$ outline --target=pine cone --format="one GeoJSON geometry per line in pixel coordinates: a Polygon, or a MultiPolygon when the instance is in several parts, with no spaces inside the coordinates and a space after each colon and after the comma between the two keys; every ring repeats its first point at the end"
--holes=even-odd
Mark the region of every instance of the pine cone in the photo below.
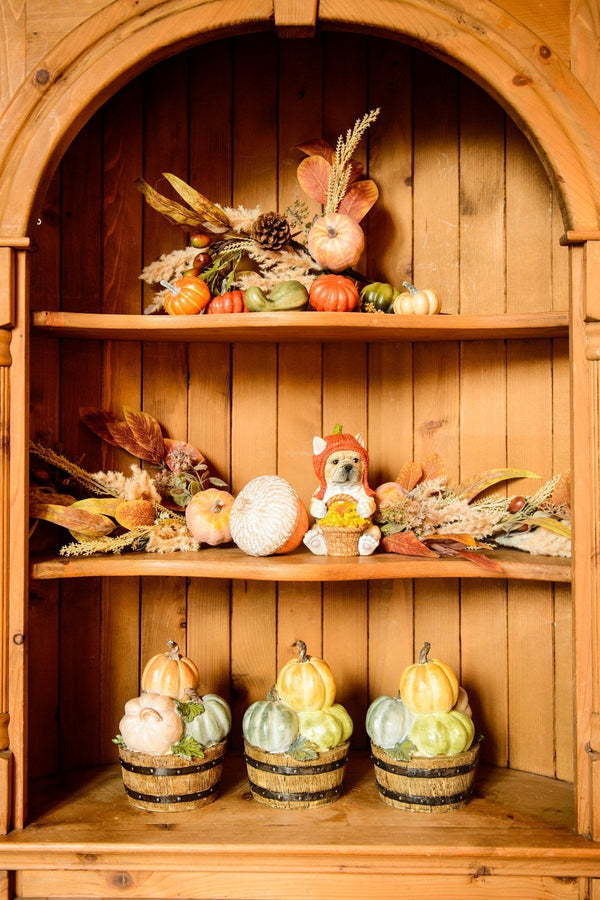
{"type": "Polygon", "coordinates": [[[251,237],[263,246],[269,249],[276,250],[282,249],[286,245],[290,239],[290,227],[286,217],[275,212],[268,212],[260,215],[254,222],[251,231],[251,237]]]}

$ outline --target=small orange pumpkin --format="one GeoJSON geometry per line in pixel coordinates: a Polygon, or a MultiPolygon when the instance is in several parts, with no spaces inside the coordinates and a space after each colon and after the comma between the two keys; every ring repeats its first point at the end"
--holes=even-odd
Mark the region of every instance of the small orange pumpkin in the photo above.
{"type": "Polygon", "coordinates": [[[230,513],[234,498],[229,492],[213,488],[209,488],[195,493],[185,509],[186,521],[189,531],[197,541],[214,546],[231,541],[230,513]]]}
{"type": "Polygon", "coordinates": [[[340,272],[357,264],[364,249],[364,233],[360,225],[351,216],[340,213],[329,213],[318,218],[310,229],[307,240],[308,251],[320,266],[333,272],[340,272]]]}
{"type": "Polygon", "coordinates": [[[298,657],[287,662],[282,668],[279,674],[276,686],[277,691],[281,699],[294,709],[306,711],[320,710],[331,706],[335,699],[336,687],[333,675],[329,666],[325,660],[307,655],[307,648],[304,641],[298,640],[294,645],[298,650],[298,657]]]}
{"type": "Polygon", "coordinates": [[[219,314],[248,312],[244,297],[244,292],[240,290],[234,290],[214,297],[210,302],[206,308],[206,314],[219,314]]]}
{"type": "Polygon", "coordinates": [[[310,306],[319,311],[349,312],[359,309],[359,294],[355,284],[351,279],[345,276],[333,274],[325,274],[317,277],[312,283],[309,292],[309,300],[310,306]]]}
{"type": "Polygon", "coordinates": [[[148,660],[142,674],[141,683],[142,691],[154,692],[182,701],[186,699],[186,689],[197,689],[199,676],[198,668],[194,662],[180,653],[178,645],[173,641],[168,641],[166,652],[155,655],[148,660]]]}
{"type": "Polygon", "coordinates": [[[185,275],[171,284],[165,281],[159,282],[162,286],[167,288],[170,292],[164,300],[165,311],[170,315],[193,315],[201,313],[211,299],[210,289],[204,280],[194,275],[185,275]]]}
{"type": "Polygon", "coordinates": [[[400,678],[399,687],[400,696],[406,705],[415,712],[424,714],[449,712],[454,706],[457,701],[459,693],[459,685],[456,676],[451,668],[439,659],[428,659],[430,644],[426,642],[420,652],[419,661],[405,669],[400,678]]]}

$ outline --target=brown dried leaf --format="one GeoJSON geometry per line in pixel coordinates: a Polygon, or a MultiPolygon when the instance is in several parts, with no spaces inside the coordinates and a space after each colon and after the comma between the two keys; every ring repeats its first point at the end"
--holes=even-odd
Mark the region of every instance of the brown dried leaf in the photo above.
{"type": "Polygon", "coordinates": [[[131,531],[135,527],[150,526],[154,524],[156,516],[155,509],[153,503],[147,500],[130,500],[120,502],[117,508],[115,516],[119,524],[131,531]]]}
{"type": "Polygon", "coordinates": [[[348,215],[357,222],[360,222],[373,206],[379,197],[379,192],[375,182],[369,179],[357,181],[349,187],[338,205],[337,212],[348,215]]]}
{"type": "Polygon", "coordinates": [[[140,446],[144,449],[144,453],[138,454],[145,460],[157,464],[161,462],[165,455],[165,447],[161,427],[157,420],[147,413],[135,410],[129,407],[122,407],[126,423],[129,427],[134,438],[140,446]]]}
{"type": "Polygon", "coordinates": [[[163,196],[143,180],[142,178],[138,178],[135,183],[137,187],[143,195],[147,203],[160,213],[169,221],[188,230],[191,228],[196,229],[203,228],[205,217],[163,196]]]}
{"type": "Polygon", "coordinates": [[[467,560],[484,569],[501,573],[504,572],[503,566],[498,562],[494,560],[482,553],[465,550],[461,551],[455,551],[458,555],[467,560]]]}
{"type": "Polygon", "coordinates": [[[323,204],[326,202],[329,179],[332,168],[330,163],[322,157],[314,155],[308,157],[302,161],[298,167],[297,174],[297,178],[300,186],[309,197],[318,203],[323,204]]]}
{"type": "Polygon", "coordinates": [[[555,486],[551,496],[550,501],[552,507],[564,507],[565,509],[569,509],[571,504],[570,485],[570,478],[569,474],[562,474],[555,486]]]}
{"type": "Polygon", "coordinates": [[[424,536],[420,539],[431,547],[431,543],[435,543],[444,546],[455,549],[461,549],[466,547],[475,548],[479,545],[472,535],[463,533],[458,534],[440,533],[430,535],[424,536]]]}
{"type": "Polygon", "coordinates": [[[540,478],[540,476],[530,471],[512,468],[491,469],[480,473],[465,485],[461,485],[457,488],[455,493],[459,499],[471,500],[486,489],[502,481],[514,478],[540,478]]]}
{"type": "Polygon", "coordinates": [[[92,497],[76,501],[71,505],[75,508],[82,509],[104,516],[110,516],[114,517],[117,508],[121,501],[119,498],[111,497],[106,498],[92,497]]]}
{"type": "Polygon", "coordinates": [[[119,446],[110,432],[109,425],[117,421],[116,417],[107,410],[90,407],[80,407],[79,414],[82,421],[91,431],[103,440],[108,443],[115,446],[119,446]]]}
{"type": "Polygon", "coordinates": [[[104,516],[86,510],[52,504],[43,504],[35,503],[30,510],[30,515],[35,518],[40,518],[81,534],[91,537],[101,536],[110,533],[115,527],[114,522],[104,516]]]}
{"type": "MultiPolygon", "coordinates": [[[[333,164],[335,156],[335,151],[328,142],[321,138],[317,138],[299,145],[296,147],[308,156],[314,155],[323,157],[328,162],[333,164]]],[[[349,185],[358,179],[364,174],[364,167],[359,161],[352,159],[349,164],[350,168],[349,185]]]]}
{"type": "Polygon", "coordinates": [[[427,457],[422,463],[423,475],[423,480],[431,480],[442,479],[447,477],[446,467],[444,461],[436,452],[427,457]]]}
{"type": "Polygon", "coordinates": [[[412,532],[397,532],[393,534],[383,536],[380,542],[382,549],[387,552],[410,556],[437,557],[439,554],[432,550],[425,544],[412,532]]]}
{"type": "Polygon", "coordinates": [[[410,491],[418,484],[422,477],[423,473],[422,466],[418,463],[410,461],[404,464],[395,480],[399,484],[406,490],[410,491]]]}
{"type": "Polygon", "coordinates": [[[224,211],[205,197],[195,189],[177,176],[170,173],[163,173],[164,176],[171,185],[189,205],[198,214],[203,217],[204,221],[210,224],[226,228],[230,228],[230,222],[224,211]]]}

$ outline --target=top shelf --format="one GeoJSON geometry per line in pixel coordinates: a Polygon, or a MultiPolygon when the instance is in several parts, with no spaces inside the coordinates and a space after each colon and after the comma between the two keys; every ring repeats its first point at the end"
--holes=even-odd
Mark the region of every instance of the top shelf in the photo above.
{"type": "Polygon", "coordinates": [[[55,337],[124,340],[204,342],[265,342],[338,341],[377,342],[509,339],[566,337],[568,333],[568,314],[563,312],[505,315],[459,315],[409,316],[357,313],[298,312],[234,314],[189,316],[96,314],[53,311],[32,312],[32,326],[34,333],[55,337]]]}

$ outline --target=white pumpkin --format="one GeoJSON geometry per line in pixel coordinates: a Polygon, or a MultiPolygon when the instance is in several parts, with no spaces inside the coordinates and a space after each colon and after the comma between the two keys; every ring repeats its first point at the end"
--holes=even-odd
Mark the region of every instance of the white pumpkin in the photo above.
{"type": "Polygon", "coordinates": [[[215,694],[206,694],[198,698],[204,708],[204,712],[200,713],[191,721],[185,723],[185,735],[190,736],[204,747],[211,747],[228,736],[231,726],[231,711],[227,702],[221,697],[215,694]]]}
{"type": "Polygon", "coordinates": [[[308,515],[305,507],[292,485],[282,477],[265,475],[256,478],[247,483],[237,495],[231,508],[230,519],[231,536],[236,545],[246,554],[254,556],[264,556],[289,552],[299,546],[308,528],[308,515]]]}
{"type": "Polygon", "coordinates": [[[184,733],[184,723],[177,711],[173,699],[164,695],[153,692],[145,692],[138,697],[128,700],[124,707],[124,715],[119,724],[119,731],[128,749],[159,756],[169,753],[171,746],[178,743],[184,733]]]}

